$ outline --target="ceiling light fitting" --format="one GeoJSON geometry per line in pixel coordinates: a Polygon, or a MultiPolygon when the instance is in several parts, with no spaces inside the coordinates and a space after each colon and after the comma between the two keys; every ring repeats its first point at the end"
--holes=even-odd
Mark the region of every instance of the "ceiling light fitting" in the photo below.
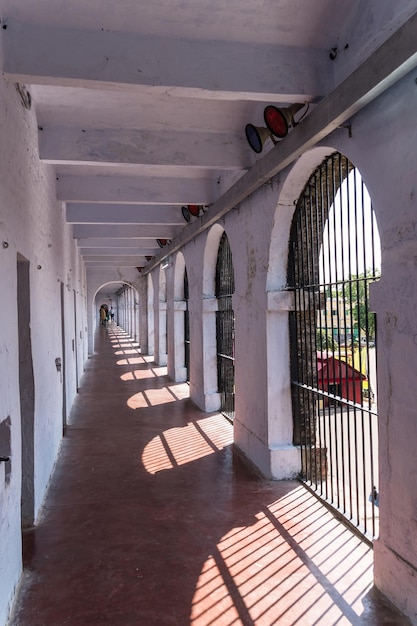
{"type": "Polygon", "coordinates": [[[246,138],[252,150],[258,154],[262,152],[263,146],[267,139],[271,139],[274,144],[278,143],[277,142],[273,135],[267,128],[254,126],[253,124],[248,123],[245,127],[246,138]]]}
{"type": "Polygon", "coordinates": [[[197,217],[204,213],[204,208],[198,205],[189,205],[185,206],[182,206],[181,211],[185,221],[190,222],[192,216],[197,217]]]}
{"type": "Polygon", "coordinates": [[[171,240],[169,239],[158,239],[156,240],[160,248],[162,248],[170,244],[171,242],[171,240]]]}
{"type": "Polygon", "coordinates": [[[267,127],[258,127],[248,123],[245,128],[245,132],[247,140],[251,148],[257,153],[261,153],[265,142],[268,138],[272,140],[275,145],[278,140],[283,138],[288,134],[289,128],[294,127],[298,124],[307,112],[309,105],[307,104],[307,109],[301,118],[297,122],[293,119],[295,114],[306,105],[306,103],[296,103],[286,108],[279,108],[269,104],[264,110],[264,120],[267,127]]]}

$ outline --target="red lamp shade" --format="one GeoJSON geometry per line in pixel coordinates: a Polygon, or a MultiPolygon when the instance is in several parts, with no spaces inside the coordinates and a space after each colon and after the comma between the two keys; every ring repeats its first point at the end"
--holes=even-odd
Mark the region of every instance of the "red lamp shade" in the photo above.
{"type": "Polygon", "coordinates": [[[264,117],[265,123],[268,129],[272,134],[281,139],[287,135],[290,127],[294,127],[299,123],[294,121],[294,116],[299,110],[305,106],[305,104],[295,103],[286,108],[280,109],[272,105],[268,105],[264,110],[264,117]]]}
{"type": "Polygon", "coordinates": [[[188,209],[191,215],[197,217],[199,216],[200,211],[200,207],[197,205],[188,205],[188,209]]]}
{"type": "Polygon", "coordinates": [[[169,244],[172,241],[168,239],[158,239],[156,240],[159,246],[160,247],[162,248],[169,244]]]}
{"type": "Polygon", "coordinates": [[[288,134],[289,124],[285,115],[283,111],[284,111],[272,105],[268,105],[264,111],[264,117],[265,123],[267,127],[276,137],[281,138],[285,137],[288,134]]]}

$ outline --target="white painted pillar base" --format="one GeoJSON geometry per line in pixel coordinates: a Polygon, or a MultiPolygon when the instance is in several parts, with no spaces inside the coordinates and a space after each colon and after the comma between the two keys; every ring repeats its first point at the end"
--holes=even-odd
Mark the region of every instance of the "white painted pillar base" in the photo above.
{"type": "Polygon", "coordinates": [[[297,478],[301,469],[301,453],[300,448],[292,445],[283,445],[270,448],[269,452],[270,458],[271,477],[275,480],[285,480],[297,478]]]}
{"type": "Polygon", "coordinates": [[[175,367],[174,370],[174,381],[177,382],[186,382],[187,378],[187,369],[184,367],[175,367]]]}
{"type": "Polygon", "coordinates": [[[220,404],[221,402],[220,395],[217,391],[212,393],[205,393],[204,396],[204,409],[206,412],[210,412],[217,411],[220,409],[220,404]]]}

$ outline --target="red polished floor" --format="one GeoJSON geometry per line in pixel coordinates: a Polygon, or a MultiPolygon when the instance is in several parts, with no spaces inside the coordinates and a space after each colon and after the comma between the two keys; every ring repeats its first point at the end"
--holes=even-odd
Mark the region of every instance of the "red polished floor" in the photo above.
{"type": "Polygon", "coordinates": [[[372,551],[333,518],[298,482],[266,482],[253,475],[232,451],[232,427],[221,415],[200,413],[189,399],[188,385],[170,382],[163,367],[156,367],[151,358],[142,356],[126,334],[113,324],[96,332],[96,354],[88,362],[37,529],[24,536],[25,571],[11,626],[186,626],[357,625],[408,624],[372,587],[372,551]]]}

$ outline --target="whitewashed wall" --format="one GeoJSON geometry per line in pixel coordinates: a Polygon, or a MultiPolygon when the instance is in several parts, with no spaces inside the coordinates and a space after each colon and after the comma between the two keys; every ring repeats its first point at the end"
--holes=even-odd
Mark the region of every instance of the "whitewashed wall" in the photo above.
{"type": "Polygon", "coordinates": [[[66,225],[63,207],[55,198],[55,177],[52,169],[41,164],[38,157],[37,130],[34,111],[24,110],[14,86],[0,79],[0,132],[1,138],[0,165],[0,292],[6,295],[1,303],[0,358],[0,456],[11,456],[10,464],[0,463],[0,625],[5,623],[21,571],[21,472],[22,466],[19,380],[17,285],[17,254],[22,255],[29,263],[30,303],[30,326],[35,390],[34,413],[34,471],[33,514],[35,519],[39,514],[59,447],[63,430],[63,404],[64,390],[68,411],[76,392],[76,358],[80,377],[85,357],[85,278],[83,266],[78,256],[70,228],[66,225]],[[63,286],[65,329],[65,357],[64,361],[61,325],[61,282],[63,286]],[[65,372],[65,388],[55,365],[55,358],[61,358],[65,372]]]}
{"type": "Polygon", "coordinates": [[[341,133],[338,145],[359,168],[371,196],[378,223],[382,253],[381,280],[373,285],[371,292],[371,305],[377,314],[378,397],[380,466],[380,538],[375,545],[375,583],[384,593],[417,624],[417,454],[417,418],[416,385],[417,354],[417,142],[416,73],[412,72],[353,120],[351,140],[341,133]]]}

